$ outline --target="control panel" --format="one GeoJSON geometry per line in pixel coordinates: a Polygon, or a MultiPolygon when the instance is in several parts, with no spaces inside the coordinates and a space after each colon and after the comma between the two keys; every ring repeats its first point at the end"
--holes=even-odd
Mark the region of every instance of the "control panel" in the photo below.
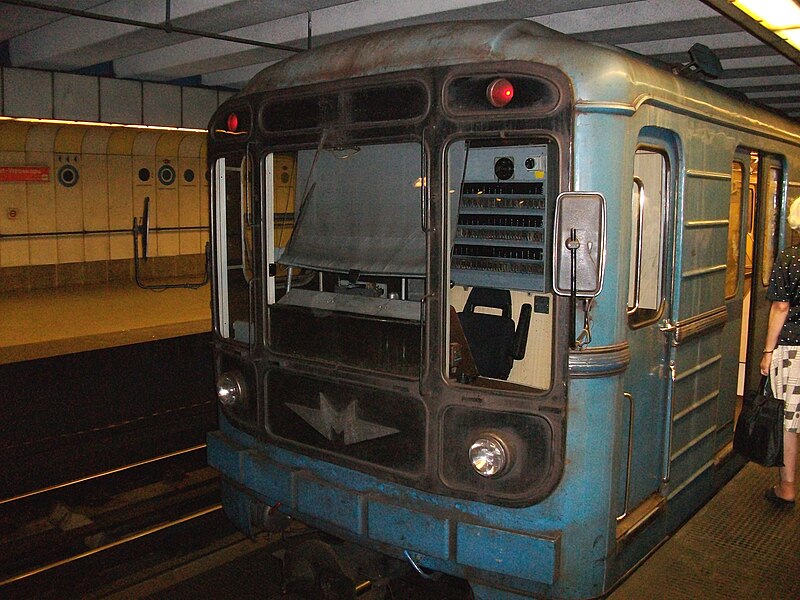
{"type": "Polygon", "coordinates": [[[547,161],[547,145],[528,145],[530,146],[472,147],[467,152],[458,208],[458,217],[451,260],[451,280],[458,285],[537,291],[545,291],[545,266],[548,258],[547,161]]]}

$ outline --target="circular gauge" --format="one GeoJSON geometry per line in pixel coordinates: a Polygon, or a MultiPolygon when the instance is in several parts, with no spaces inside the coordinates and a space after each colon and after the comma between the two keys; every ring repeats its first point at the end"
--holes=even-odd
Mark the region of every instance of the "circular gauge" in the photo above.
{"type": "Polygon", "coordinates": [[[503,157],[495,160],[494,170],[495,174],[499,180],[509,180],[514,174],[514,163],[512,159],[508,157],[503,157]]]}

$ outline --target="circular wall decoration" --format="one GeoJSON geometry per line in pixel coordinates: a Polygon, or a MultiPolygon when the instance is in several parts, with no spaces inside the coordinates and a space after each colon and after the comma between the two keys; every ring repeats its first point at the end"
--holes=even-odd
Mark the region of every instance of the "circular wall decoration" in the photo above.
{"type": "Polygon", "coordinates": [[[163,165],[158,169],[157,176],[159,181],[163,186],[168,186],[174,183],[176,179],[176,174],[175,170],[172,166],[168,165],[163,165]]]}
{"type": "Polygon", "coordinates": [[[186,169],[183,174],[184,178],[184,179],[187,183],[191,183],[194,179],[195,178],[195,174],[193,170],[191,169],[186,169]]]}
{"type": "Polygon", "coordinates": [[[145,182],[149,180],[151,175],[149,169],[145,168],[141,168],[138,172],[138,177],[140,181],[145,182]]]}
{"type": "Polygon", "coordinates": [[[58,169],[57,174],[58,183],[65,187],[72,187],[77,184],[79,177],[79,173],[76,167],[71,164],[65,164],[58,169]]]}

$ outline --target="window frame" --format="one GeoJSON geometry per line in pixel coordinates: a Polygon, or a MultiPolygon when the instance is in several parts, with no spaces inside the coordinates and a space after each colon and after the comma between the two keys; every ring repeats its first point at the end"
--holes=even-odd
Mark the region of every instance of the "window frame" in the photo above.
{"type": "Polygon", "coordinates": [[[214,228],[213,234],[216,251],[215,271],[217,294],[213,299],[216,303],[216,333],[222,338],[233,343],[252,346],[255,342],[254,329],[256,325],[253,294],[253,283],[255,279],[255,228],[253,182],[253,160],[248,151],[220,155],[213,164],[212,188],[214,228]],[[247,285],[249,340],[237,339],[232,331],[231,299],[229,273],[239,268],[247,285]],[[228,188],[229,181],[227,175],[229,171],[239,171],[238,235],[242,254],[240,264],[231,265],[229,259],[231,242],[228,229],[228,211],[229,207],[228,188]],[[239,156],[241,156],[237,167],[232,165],[239,156]],[[250,228],[249,246],[246,227],[250,228]],[[249,260],[250,274],[246,264],[249,260]]]}
{"type": "Polygon", "coordinates": [[[739,274],[742,262],[742,254],[743,228],[748,224],[745,218],[745,209],[749,210],[748,204],[750,200],[749,185],[747,178],[747,170],[743,161],[739,158],[734,158],[731,162],[731,192],[729,200],[728,228],[726,262],[726,275],[724,297],[726,301],[735,298],[739,292],[739,274]],[[736,166],[739,165],[738,216],[738,227],[734,230],[732,229],[734,212],[733,213],[734,202],[736,166]],[[730,242],[736,241],[735,250],[730,242]],[[734,283],[733,287],[729,290],[730,281],[734,283]],[[735,252],[735,257],[731,256],[735,252]]]}
{"type": "Polygon", "coordinates": [[[659,298],[656,308],[643,308],[640,303],[642,288],[641,275],[643,259],[642,228],[645,218],[641,213],[643,181],[634,172],[633,185],[639,189],[638,202],[639,208],[634,214],[633,205],[635,199],[633,189],[631,199],[631,253],[629,265],[629,276],[628,297],[626,301],[626,310],[628,326],[632,329],[644,327],[656,322],[662,317],[667,303],[665,279],[668,269],[664,269],[666,246],[669,235],[669,215],[672,208],[671,196],[673,188],[672,181],[672,171],[669,153],[666,148],[644,143],[637,146],[634,156],[634,171],[636,163],[636,156],[643,154],[652,154],[661,157],[661,189],[659,241],[657,258],[659,273],[655,281],[658,287],[655,297],[659,298]]]}

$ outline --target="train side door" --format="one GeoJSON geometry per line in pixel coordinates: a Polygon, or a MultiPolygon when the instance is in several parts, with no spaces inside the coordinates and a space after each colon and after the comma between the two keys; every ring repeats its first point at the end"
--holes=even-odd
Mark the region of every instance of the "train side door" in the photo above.
{"type": "Polygon", "coordinates": [[[755,388],[760,378],[759,366],[768,320],[770,303],[765,297],[773,265],[778,249],[780,208],[782,204],[783,170],[779,161],[775,157],[760,156],[758,162],[758,182],[756,188],[753,270],[751,283],[745,385],[745,390],[755,388]]]}
{"type": "Polygon", "coordinates": [[[721,355],[719,372],[727,374],[720,379],[716,423],[717,429],[714,452],[722,452],[732,439],[734,417],[740,380],[744,380],[744,369],[740,369],[740,360],[747,342],[747,309],[749,301],[752,267],[752,218],[755,202],[750,183],[750,153],[740,151],[736,153],[731,165],[731,179],[728,224],[725,290],[725,305],[727,320],[721,332],[722,347],[728,350],[721,355]]]}
{"type": "MultiPolygon", "coordinates": [[[[627,307],[628,337],[632,358],[624,379],[624,389],[629,427],[624,513],[629,514],[637,507],[652,505],[653,510],[659,505],[665,448],[666,418],[671,388],[671,350],[665,332],[671,323],[672,267],[674,241],[671,214],[674,209],[674,186],[670,179],[671,172],[668,153],[652,148],[638,148],[634,163],[634,179],[631,200],[632,216],[630,278],[627,307]]],[[[652,510],[643,510],[646,515],[652,510]]]]}

